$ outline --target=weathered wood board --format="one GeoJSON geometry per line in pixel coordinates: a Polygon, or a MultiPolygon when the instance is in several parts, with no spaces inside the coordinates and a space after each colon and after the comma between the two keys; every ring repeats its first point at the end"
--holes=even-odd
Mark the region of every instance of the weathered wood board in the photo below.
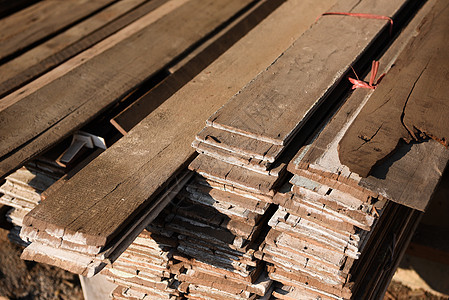
{"type": "Polygon", "coordinates": [[[146,0],[124,0],[113,4],[85,20],[75,25],[15,58],[0,66],[0,74],[2,74],[0,82],[0,97],[1,97],[22,86],[40,75],[79,53],[129,24],[167,1],[167,0],[148,1],[146,0]]]}
{"type": "Polygon", "coordinates": [[[449,111],[449,105],[447,99],[449,88],[444,79],[448,77],[449,71],[449,59],[446,54],[449,50],[446,41],[449,37],[449,5],[441,0],[419,26],[419,31],[411,40],[397,59],[393,67],[362,109],[346,132],[339,144],[339,156],[341,163],[349,167],[349,169],[363,177],[367,177],[375,166],[380,164],[400,146],[402,141],[407,143],[433,139],[444,144],[440,147],[448,147],[449,125],[447,118],[449,111]]]}
{"type": "Polygon", "coordinates": [[[117,0],[98,0],[94,1],[84,0],[78,0],[74,1],[41,1],[5,18],[0,20],[0,28],[2,28],[0,35],[0,60],[4,59],[13,54],[45,38],[54,34],[72,24],[79,21],[93,13],[115,2],[117,0]]]}
{"type": "Polygon", "coordinates": [[[209,34],[250,2],[250,0],[230,2],[207,2],[191,0],[164,17],[134,34],[127,37],[114,46],[95,56],[0,112],[0,141],[2,146],[0,150],[0,176],[11,171],[26,160],[30,159],[66,136],[127,95],[130,91],[160,70],[189,47],[209,34]],[[176,25],[182,19],[195,13],[196,18],[188,18],[181,27],[176,25]],[[41,107],[37,111],[34,107],[41,107]],[[132,69],[132,75],[128,72],[132,69]]]}
{"type": "Polygon", "coordinates": [[[78,233],[82,239],[90,244],[104,245],[132,220],[134,214],[148,205],[172,175],[184,166],[195,153],[190,144],[196,134],[203,126],[203,121],[222,105],[245,84],[271,63],[295,39],[310,26],[316,15],[324,11],[332,2],[320,2],[288,1],[224,54],[146,118],[126,136],[115,144],[72,178],[25,218],[26,225],[51,231],[63,228],[69,233],[78,233]],[[249,51],[254,54],[251,56],[241,55],[249,51]],[[112,210],[116,218],[109,218],[112,210]]]}
{"type": "MultiPolygon", "coordinates": [[[[384,32],[388,31],[389,23],[381,20],[350,18],[338,16],[326,16],[319,19],[316,24],[302,36],[266,70],[260,74],[239,93],[232,98],[228,103],[208,119],[208,125],[225,130],[277,145],[286,145],[294,135],[307,121],[323,102],[332,100],[326,97],[348,72],[351,66],[358,62],[368,48],[375,48],[377,44],[372,42],[384,32]]],[[[393,17],[405,5],[406,1],[362,1],[349,1],[338,4],[332,11],[357,12],[368,12],[372,14],[385,15],[393,17]]]]}
{"type": "MultiPolygon", "coordinates": [[[[383,164],[375,167],[371,175],[366,178],[362,178],[357,174],[350,171],[347,166],[341,163],[338,154],[338,145],[347,130],[363,107],[370,99],[374,92],[374,90],[356,89],[330,120],[313,136],[306,146],[302,147],[293,160],[289,164],[288,169],[292,172],[321,182],[337,189],[346,189],[361,199],[369,195],[373,197],[382,197],[421,210],[425,209],[446,165],[449,158],[449,153],[443,146],[432,140],[425,142],[403,146],[383,164]],[[431,152],[434,155],[426,155],[431,152]]],[[[380,59],[380,66],[379,73],[387,72],[409,42],[418,32],[422,22],[428,23],[425,18],[433,8],[436,1],[428,1],[380,59]]]]}

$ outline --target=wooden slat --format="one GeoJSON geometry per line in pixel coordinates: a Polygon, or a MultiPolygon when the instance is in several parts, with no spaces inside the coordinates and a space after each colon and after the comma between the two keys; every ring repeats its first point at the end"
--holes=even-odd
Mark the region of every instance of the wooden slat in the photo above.
{"type": "MultiPolygon", "coordinates": [[[[373,40],[389,27],[388,23],[380,20],[364,19],[336,16],[326,16],[319,19],[315,25],[295,42],[278,60],[230,100],[227,104],[208,119],[208,125],[278,145],[286,145],[292,137],[311,116],[324,100],[329,101],[326,97],[341,80],[354,64],[359,61],[362,54],[370,48],[378,46],[373,40]]],[[[393,16],[401,9],[406,1],[402,0],[393,1],[383,0],[382,2],[362,1],[346,1],[333,8],[332,11],[357,12],[393,16]]]]}
{"type": "Polygon", "coordinates": [[[449,38],[449,4],[441,0],[420,26],[419,32],[409,43],[396,61],[394,69],[392,68],[348,129],[339,144],[339,157],[342,163],[352,171],[366,178],[374,166],[381,163],[397,149],[401,141],[408,143],[415,141],[419,142],[431,138],[438,140],[445,144],[449,138],[449,124],[446,117],[449,112],[449,105],[447,101],[449,87],[443,79],[449,77],[449,59],[447,55],[449,48],[445,41],[449,38]]]}
{"type": "MultiPolygon", "coordinates": [[[[362,89],[355,90],[338,111],[312,138],[307,144],[299,150],[296,156],[291,162],[288,167],[290,171],[323,183],[333,188],[352,190],[354,194],[362,194],[385,198],[421,210],[425,209],[446,165],[449,158],[449,154],[447,150],[435,141],[429,141],[404,147],[380,165],[374,168],[372,176],[363,178],[352,172],[340,162],[338,155],[338,145],[348,128],[362,108],[376,91],[362,89]]],[[[380,66],[379,73],[387,72],[395,62],[398,56],[420,28],[424,18],[432,11],[436,1],[428,1],[397,39],[380,59],[380,66]]]]}
{"type": "Polygon", "coordinates": [[[219,32],[211,37],[179,62],[169,69],[170,75],[157,85],[153,90],[136,101],[111,120],[111,123],[124,135],[161,104],[211,63],[242,37],[247,33],[277,7],[282,3],[279,1],[268,1],[264,0],[257,3],[247,11],[234,20],[219,32]]]}
{"type": "Polygon", "coordinates": [[[72,233],[76,232],[90,243],[103,245],[115,235],[133,218],[133,214],[146,206],[174,173],[188,162],[195,153],[190,144],[196,134],[203,126],[203,121],[257,74],[266,67],[295,39],[310,26],[316,15],[325,10],[332,2],[298,1],[287,2],[212,64],[146,118],[128,134],[76,175],[25,218],[26,225],[49,230],[57,230],[63,228],[72,233]],[[109,217],[113,212],[114,218],[109,217]]]}
{"type": "Polygon", "coordinates": [[[145,2],[148,0],[124,0],[113,4],[98,13],[28,51],[14,59],[0,66],[0,73],[2,76],[0,82],[0,97],[22,86],[33,79],[86,49],[134,21],[167,1],[168,0],[160,0],[145,2]]]}
{"type": "Polygon", "coordinates": [[[163,18],[121,41],[114,46],[88,60],[65,74],[0,112],[0,141],[2,146],[0,152],[2,161],[0,165],[1,173],[7,173],[22,163],[24,159],[29,159],[63,138],[92,119],[101,112],[125,96],[137,86],[160,70],[172,60],[219,26],[250,2],[250,0],[231,2],[203,2],[196,0],[191,0],[163,18]],[[184,18],[194,14],[196,18],[184,18]],[[179,26],[179,20],[183,20],[183,26],[179,26]],[[37,111],[34,107],[41,107],[37,111]]]}
{"type": "Polygon", "coordinates": [[[97,0],[93,1],[85,0],[76,0],[72,1],[41,1],[15,14],[0,20],[0,28],[2,28],[0,35],[0,60],[26,48],[35,43],[61,30],[116,1],[117,0],[97,0]]]}

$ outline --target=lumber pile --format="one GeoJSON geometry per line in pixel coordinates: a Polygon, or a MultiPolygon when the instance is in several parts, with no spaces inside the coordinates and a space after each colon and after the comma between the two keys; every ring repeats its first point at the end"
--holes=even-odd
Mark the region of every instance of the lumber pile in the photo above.
{"type": "MultiPolygon", "coordinates": [[[[261,248],[262,259],[270,263],[268,268],[270,277],[285,284],[275,293],[279,299],[294,299],[303,294],[328,299],[352,298],[357,299],[376,299],[382,295],[399,259],[403,253],[403,248],[409,241],[422,213],[413,207],[425,209],[441,177],[430,176],[420,185],[395,186],[395,190],[403,191],[408,188],[407,195],[415,194],[413,198],[395,198],[398,193],[389,193],[389,189],[399,182],[417,178],[409,173],[399,173],[410,160],[416,160],[416,151],[411,151],[389,166],[385,177],[362,178],[359,174],[349,171],[348,167],[338,161],[337,144],[353,120],[353,116],[361,111],[356,107],[372,100],[385,86],[383,82],[376,91],[357,90],[347,98],[330,119],[327,120],[298,152],[287,168],[295,175],[290,179],[291,186],[284,187],[286,192],[277,194],[273,201],[280,206],[269,222],[272,228],[261,248]],[[405,201],[411,208],[396,204],[390,200],[397,202],[405,201]],[[371,184],[360,184],[361,180],[371,184]],[[412,201],[419,197],[421,202],[412,201]],[[422,185],[428,187],[421,190],[422,185]]],[[[394,64],[397,71],[401,57],[408,54],[407,47],[416,43],[416,34],[418,27],[421,34],[426,34],[422,24],[426,24],[435,17],[430,12],[440,11],[431,1],[421,10],[382,56],[379,61],[384,64],[382,72],[387,72],[386,78],[393,74],[388,69],[394,64]]],[[[439,164],[439,171],[443,171],[447,160],[439,164]]],[[[419,175],[427,176],[434,171],[428,171],[419,175]]],[[[430,170],[430,166],[423,166],[424,170],[430,170]]],[[[421,152],[421,157],[430,155],[421,152]]]]}
{"type": "Polygon", "coordinates": [[[27,245],[21,258],[50,264],[90,278],[100,272],[117,286],[111,297],[121,299],[379,299],[382,295],[422,215],[434,193],[448,160],[445,114],[449,109],[444,98],[447,86],[439,79],[447,77],[448,5],[441,0],[430,0],[425,3],[405,0],[344,0],[329,8],[335,1],[276,1],[124,0],[54,4],[59,15],[80,5],[83,9],[66,21],[49,11],[49,4],[38,3],[4,19],[11,43],[0,63],[0,98],[0,177],[5,179],[0,188],[0,203],[13,207],[7,217],[15,225],[10,237],[27,245]],[[77,129],[107,132],[107,149],[90,150],[65,165],[62,158],[83,142],[74,138],[70,148],[63,155],[55,149],[68,144],[69,138],[77,129]],[[12,25],[27,19],[32,12],[56,18],[51,29],[24,25],[24,33],[33,34],[35,29],[43,30],[28,44],[15,43],[18,34],[12,25]],[[371,80],[364,87],[351,92],[347,77],[365,77],[374,58],[371,80]],[[111,124],[121,132],[110,135],[111,124]],[[373,80],[386,73],[380,83],[373,80]]]}
{"type": "MultiPolygon", "coordinates": [[[[297,15],[309,4],[293,1],[288,2],[277,10],[212,64],[155,110],[124,137],[70,179],[25,217],[23,233],[31,238],[32,244],[26,249],[23,257],[54,264],[78,273],[91,275],[97,272],[110,260],[114,260],[113,250],[117,255],[127,248],[118,246],[122,239],[129,234],[128,245],[157,214],[158,210],[170,200],[160,202],[160,196],[168,186],[167,195],[172,188],[181,188],[182,184],[176,178],[184,167],[192,158],[194,151],[190,146],[190,142],[202,126],[204,120],[215,111],[247,82],[267,66],[301,34],[300,27],[304,32],[314,20],[313,14],[304,19],[297,19],[297,15]],[[64,245],[49,243],[50,235],[62,241],[64,245]],[[249,58],[242,55],[251,49],[258,54],[249,58]],[[121,211],[111,219],[110,212],[121,211]],[[96,207],[87,213],[86,207],[96,207]],[[98,258],[94,264],[90,264],[94,257],[98,258]],[[82,267],[88,261],[90,265],[82,267]],[[267,34],[274,38],[267,39],[267,34]],[[182,114],[182,122],[178,121],[182,114]]],[[[143,97],[156,97],[151,91],[143,97]]],[[[319,13],[325,8],[314,7],[319,13]]]]}

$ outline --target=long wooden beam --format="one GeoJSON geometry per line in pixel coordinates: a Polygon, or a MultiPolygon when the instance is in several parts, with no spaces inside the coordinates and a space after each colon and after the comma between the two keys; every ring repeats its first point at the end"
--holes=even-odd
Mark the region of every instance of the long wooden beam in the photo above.
{"type": "Polygon", "coordinates": [[[326,10],[333,1],[314,1],[292,0],[286,2],[206,69],[154,111],[124,137],[82,170],[28,215],[24,221],[26,225],[50,232],[64,231],[63,239],[75,234],[88,244],[104,245],[132,221],[135,214],[149,206],[168,180],[188,163],[194,155],[194,149],[190,145],[195,135],[204,125],[204,120],[222,105],[243,86],[268,66],[296,39],[308,28],[318,14],[326,10]]]}
{"type": "MultiPolygon", "coordinates": [[[[118,44],[114,35],[103,41],[108,44],[112,38],[114,45],[85,61],[81,59],[78,65],[64,74],[45,84],[0,112],[0,177],[5,175],[62,139],[91,120],[100,113],[124,97],[144,81],[156,73],[194,44],[202,39],[228,20],[252,1],[207,1],[192,0],[188,1],[173,1],[178,3],[187,2],[163,17],[150,23],[131,35],[121,35],[118,44]],[[193,14],[196,18],[187,18],[193,14]],[[182,26],[178,23],[182,20],[182,26]]],[[[64,64],[53,71],[64,69],[68,66],[64,64]]],[[[91,47],[90,52],[95,51],[91,47]]]]}

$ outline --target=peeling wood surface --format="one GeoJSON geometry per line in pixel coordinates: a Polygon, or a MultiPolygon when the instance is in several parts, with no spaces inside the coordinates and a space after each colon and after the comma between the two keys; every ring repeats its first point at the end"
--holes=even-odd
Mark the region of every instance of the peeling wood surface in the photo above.
{"type": "MultiPolygon", "coordinates": [[[[376,92],[364,89],[357,89],[349,97],[337,112],[318,131],[307,144],[300,149],[288,167],[290,172],[306,177],[330,186],[335,189],[342,189],[363,200],[368,196],[385,198],[420,210],[425,209],[447,163],[449,156],[447,149],[433,140],[416,144],[404,145],[397,149],[396,153],[390,157],[383,163],[374,168],[371,175],[366,178],[362,178],[357,174],[350,171],[348,167],[342,164],[338,155],[338,145],[347,130],[363,107],[376,92]]],[[[419,31],[420,26],[423,20],[432,10],[437,1],[432,0],[427,2],[380,59],[380,66],[379,73],[387,72],[409,42],[419,31]]]]}
{"type": "Polygon", "coordinates": [[[421,141],[431,139],[441,142],[446,148],[449,135],[449,123],[447,119],[449,112],[449,105],[447,98],[449,87],[447,80],[449,73],[449,59],[447,55],[449,49],[446,42],[449,38],[449,4],[441,0],[422,23],[416,36],[411,40],[375,92],[352,124],[339,144],[339,156],[342,164],[347,165],[349,169],[363,177],[368,177],[374,165],[379,165],[399,147],[402,142],[421,141]]]}
{"type": "Polygon", "coordinates": [[[267,66],[295,39],[313,22],[314,18],[326,8],[326,4],[317,7],[316,2],[288,1],[189,83],[146,118],[125,137],[120,140],[77,174],[26,217],[25,224],[50,231],[64,228],[91,237],[93,243],[103,244],[112,238],[132,218],[134,213],[149,203],[168,179],[194,155],[194,150],[189,146],[195,135],[203,126],[203,121],[215,111],[243,86],[267,66]],[[110,219],[110,211],[121,213],[110,219]],[[249,51],[254,54],[250,57],[241,54],[249,51]],[[84,202],[91,209],[86,215],[84,202]],[[304,18],[298,18],[304,11],[308,11],[304,18]],[[76,226],[75,222],[84,225],[76,226]]]}

